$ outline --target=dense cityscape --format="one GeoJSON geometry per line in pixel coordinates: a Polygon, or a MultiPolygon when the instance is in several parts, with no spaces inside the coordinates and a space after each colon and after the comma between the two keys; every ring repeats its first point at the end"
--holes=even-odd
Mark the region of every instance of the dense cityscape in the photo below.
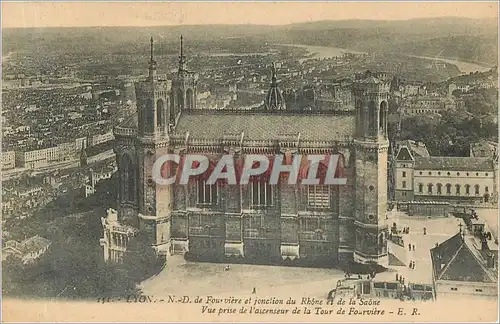
{"type": "MultiPolygon", "coordinates": [[[[315,44],[283,44],[261,37],[224,38],[213,44],[184,36],[182,46],[179,34],[164,42],[158,34],[151,34],[151,53],[149,37],[139,40],[130,50],[62,49],[46,56],[28,49],[16,48],[2,54],[2,222],[3,288],[6,295],[38,295],[44,297],[92,297],[104,293],[117,295],[138,290],[138,283],[155,272],[164,259],[158,260],[153,250],[144,253],[144,240],[132,241],[139,231],[114,219],[117,209],[123,214],[121,184],[124,178],[119,170],[118,141],[126,124],[141,106],[137,84],[150,77],[153,61],[156,79],[174,84],[185,67],[197,74],[195,103],[189,108],[208,114],[223,111],[234,113],[259,112],[270,105],[267,94],[278,86],[283,101],[278,104],[300,115],[310,111],[321,114],[348,114],[358,106],[353,89],[358,83],[356,75],[369,72],[388,85],[387,139],[389,144],[387,156],[387,215],[378,219],[388,223],[390,250],[387,267],[404,270],[377,273],[377,280],[401,282],[401,275],[414,283],[410,298],[429,299],[450,295],[450,288],[472,295],[497,296],[498,232],[498,69],[496,65],[433,56],[425,57],[410,53],[349,50],[315,44]],[[467,284],[456,278],[447,279],[445,271],[453,267],[453,260],[444,253],[458,253],[457,249],[469,249],[472,256],[464,259],[485,273],[467,281],[473,282],[475,292],[465,292],[467,284]],[[120,263],[134,262],[134,277],[120,275],[120,263]],[[131,262],[124,251],[141,259],[131,262]],[[428,270],[414,271],[415,263],[428,270]],[[137,270],[139,262],[150,268],[137,270]]],[[[164,277],[178,268],[177,250],[181,244],[173,242],[163,257],[176,261],[167,264],[164,277]]],[[[371,274],[372,269],[336,267],[339,277],[371,274]]],[[[372,295],[387,296],[389,283],[381,288],[374,286],[372,295]]],[[[148,292],[163,293],[154,282],[141,287],[148,292]]],[[[332,299],[332,288],[317,287],[332,299]]],[[[317,272],[318,278],[326,280],[331,273],[317,272]]],[[[189,262],[201,262],[192,251],[189,262]]],[[[240,267],[237,261],[233,271],[248,271],[240,267]]],[[[181,289],[174,281],[167,289],[181,289]]],[[[239,290],[256,288],[243,283],[239,290]]],[[[195,291],[196,282],[183,289],[195,291]]],[[[318,231],[306,223],[307,232],[318,231]]],[[[312,233],[308,241],[318,241],[312,233]]]]}

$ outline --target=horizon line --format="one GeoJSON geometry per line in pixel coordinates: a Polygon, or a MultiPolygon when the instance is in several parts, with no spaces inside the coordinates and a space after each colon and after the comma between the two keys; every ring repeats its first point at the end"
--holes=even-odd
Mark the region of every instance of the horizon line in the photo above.
{"type": "Polygon", "coordinates": [[[300,25],[324,22],[336,22],[363,21],[367,22],[371,21],[382,22],[400,22],[420,20],[447,19],[481,20],[499,20],[495,17],[478,17],[456,16],[438,16],[434,17],[418,17],[403,19],[358,19],[354,18],[350,19],[329,19],[307,20],[283,24],[269,24],[247,23],[238,24],[230,23],[185,24],[185,25],[180,24],[136,25],[110,25],[66,26],[29,26],[1,27],[2,30],[27,29],[42,29],[87,28],[149,28],[172,27],[184,27],[217,26],[244,26],[267,27],[284,27],[296,25],[300,25]]]}

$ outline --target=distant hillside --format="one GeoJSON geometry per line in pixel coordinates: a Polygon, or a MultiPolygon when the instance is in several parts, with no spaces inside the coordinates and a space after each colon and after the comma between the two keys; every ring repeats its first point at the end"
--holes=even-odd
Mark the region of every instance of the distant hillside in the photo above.
{"type": "Polygon", "coordinates": [[[61,52],[99,53],[122,52],[134,53],[146,51],[150,35],[158,39],[165,52],[174,53],[177,49],[178,36],[182,33],[193,47],[202,42],[209,47],[211,42],[215,44],[240,41],[242,46],[247,42],[269,42],[327,46],[382,52],[406,52],[416,55],[434,55],[443,50],[442,56],[491,63],[496,62],[498,26],[497,19],[448,18],[419,19],[396,21],[357,20],[329,21],[320,21],[278,26],[240,25],[218,25],[139,27],[50,28],[3,29],[3,54],[13,51],[22,51],[48,53],[55,50],[61,52]]]}
{"type": "Polygon", "coordinates": [[[283,38],[289,42],[312,45],[331,46],[354,49],[370,52],[380,52],[405,53],[422,56],[435,56],[441,52],[442,57],[458,58],[463,60],[483,62],[493,64],[497,62],[498,45],[497,41],[498,33],[498,24],[496,19],[489,19],[479,20],[464,18],[434,18],[432,19],[416,19],[405,21],[379,21],[359,20],[337,21],[323,21],[292,25],[285,27],[281,34],[275,35],[279,38],[283,38]]]}
{"type": "Polygon", "coordinates": [[[428,56],[433,57],[438,56],[450,58],[458,58],[462,60],[497,65],[498,57],[498,43],[497,36],[465,36],[457,36],[436,38],[415,42],[405,43],[397,45],[395,49],[402,53],[409,53],[420,56],[428,56]]]}

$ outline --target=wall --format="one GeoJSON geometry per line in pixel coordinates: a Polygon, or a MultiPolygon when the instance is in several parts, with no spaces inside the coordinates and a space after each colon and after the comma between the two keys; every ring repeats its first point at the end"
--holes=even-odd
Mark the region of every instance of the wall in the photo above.
{"type": "Polygon", "coordinates": [[[251,192],[249,186],[224,186],[219,188],[218,204],[211,206],[197,206],[197,188],[193,181],[186,186],[180,185],[173,185],[174,200],[173,205],[174,211],[172,221],[172,239],[177,240],[185,240],[189,238],[189,252],[199,258],[222,257],[224,253],[224,243],[243,243],[244,255],[250,259],[254,256],[266,254],[268,259],[281,259],[280,245],[285,244],[299,245],[301,255],[313,261],[336,263],[338,259],[339,244],[341,235],[343,247],[353,244],[352,225],[344,220],[352,217],[352,195],[353,189],[352,172],[347,172],[348,186],[330,190],[330,206],[329,210],[315,211],[308,210],[307,186],[282,184],[274,186],[274,205],[264,209],[252,209],[249,203],[251,192]],[[341,234],[339,215],[343,217],[341,234]],[[340,203],[341,200],[349,203],[345,205],[340,203]]]}
{"type": "Polygon", "coordinates": [[[460,298],[464,298],[463,294],[464,295],[483,296],[498,296],[498,288],[497,283],[468,282],[453,281],[437,280],[435,284],[437,299],[450,297],[455,296],[460,298]]]}
{"type": "Polygon", "coordinates": [[[436,200],[439,198],[437,197],[456,201],[469,201],[476,198],[481,199],[485,193],[485,187],[488,187],[489,194],[492,194],[494,189],[494,177],[493,170],[486,172],[465,171],[455,170],[446,171],[436,170],[415,170],[414,175],[414,187],[413,189],[416,200],[436,200]],[[432,194],[428,194],[428,184],[433,184],[433,190],[432,194]],[[451,184],[451,193],[447,195],[446,184],[451,184]],[[437,194],[437,184],[442,184],[441,194],[437,194]],[[465,185],[470,185],[470,194],[466,194],[465,185]],[[460,194],[456,194],[456,184],[460,185],[460,194]],[[475,185],[479,185],[479,194],[475,195],[475,185]],[[419,192],[419,183],[423,184],[423,193],[419,192]]]}

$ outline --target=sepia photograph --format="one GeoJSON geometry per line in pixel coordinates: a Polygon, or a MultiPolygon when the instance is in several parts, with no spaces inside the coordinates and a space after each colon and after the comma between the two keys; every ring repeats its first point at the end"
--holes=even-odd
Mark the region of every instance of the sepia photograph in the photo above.
{"type": "Polygon", "coordinates": [[[498,154],[498,2],[438,2],[308,2],[304,1],[150,2],[28,2],[2,1],[1,102],[2,322],[403,322],[498,321],[498,203],[499,199],[498,154]]]}

